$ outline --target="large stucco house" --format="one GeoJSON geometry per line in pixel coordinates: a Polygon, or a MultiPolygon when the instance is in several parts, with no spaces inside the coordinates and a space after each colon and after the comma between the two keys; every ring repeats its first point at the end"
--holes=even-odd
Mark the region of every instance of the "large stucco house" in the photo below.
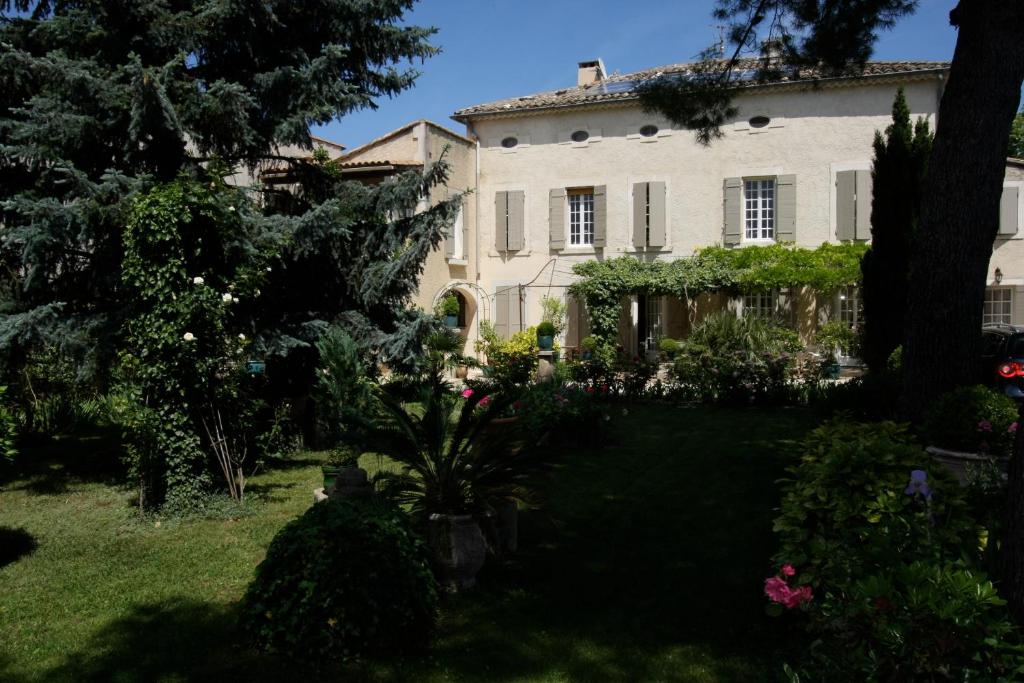
{"type": "MultiPolygon", "coordinates": [[[[913,117],[928,118],[933,128],[948,71],[946,62],[873,62],[858,76],[824,78],[810,70],[776,83],[743,85],[736,99],[740,114],[723,128],[723,137],[704,147],[659,116],[642,112],[635,93],[636,83],[657,73],[686,72],[688,65],[673,65],[625,75],[607,75],[601,60],[579,63],[576,84],[554,91],[511,98],[461,109],[452,118],[466,125],[466,137],[452,135],[466,156],[459,186],[474,189],[462,220],[468,234],[461,241],[465,266],[459,271],[435,258],[422,282],[421,304],[429,304],[446,291],[456,291],[467,301],[466,336],[474,338],[480,318],[492,320],[504,336],[539,321],[543,296],[565,297],[575,262],[631,255],[644,260],[686,258],[702,247],[719,244],[735,248],[781,241],[812,248],[825,242],[869,239],[872,136],[889,124],[895,91],[902,86],[913,117]]],[[[851,287],[833,297],[786,291],[728,299],[711,295],[689,303],[665,297],[625,300],[618,341],[631,352],[638,353],[662,336],[685,337],[692,317],[724,306],[745,314],[788,316],[807,339],[820,321],[831,317],[856,322],[859,294],[851,287]]],[[[1021,219],[1024,214],[1024,162],[1011,160],[1008,167],[985,311],[986,321],[1024,323],[1024,246],[1021,219]]],[[[429,160],[431,145],[419,140],[419,149],[384,154],[381,140],[346,155],[341,163],[356,163],[362,155],[429,160]]],[[[571,350],[588,330],[584,309],[570,300],[570,322],[565,344],[571,350]]]]}

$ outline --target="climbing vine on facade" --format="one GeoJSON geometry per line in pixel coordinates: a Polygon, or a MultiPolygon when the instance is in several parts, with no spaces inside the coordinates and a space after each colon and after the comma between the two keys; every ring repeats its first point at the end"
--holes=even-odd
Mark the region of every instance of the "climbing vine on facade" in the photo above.
{"type": "Polygon", "coordinates": [[[824,244],[814,249],[781,245],[754,246],[737,249],[711,247],[698,251],[693,257],[668,261],[645,262],[629,256],[603,261],[589,261],[576,264],[572,270],[582,278],[571,286],[570,292],[585,301],[593,334],[608,342],[616,337],[623,297],[636,294],[673,296],[685,300],[710,292],[749,293],[791,287],[806,287],[816,292],[827,294],[860,281],[860,260],[866,250],[866,244],[824,244]]]}

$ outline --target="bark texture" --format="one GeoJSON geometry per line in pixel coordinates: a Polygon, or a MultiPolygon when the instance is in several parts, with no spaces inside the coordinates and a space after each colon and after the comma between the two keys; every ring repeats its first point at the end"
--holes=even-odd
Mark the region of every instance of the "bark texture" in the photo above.
{"type": "Polygon", "coordinates": [[[911,256],[904,357],[904,407],[910,419],[921,419],[931,401],[950,389],[977,381],[983,300],[989,262],[998,228],[998,212],[1010,127],[1020,100],[1020,90],[1024,74],[1024,0],[962,0],[950,15],[959,32],[948,80],[939,108],[939,120],[925,183],[920,223],[911,256]]]}

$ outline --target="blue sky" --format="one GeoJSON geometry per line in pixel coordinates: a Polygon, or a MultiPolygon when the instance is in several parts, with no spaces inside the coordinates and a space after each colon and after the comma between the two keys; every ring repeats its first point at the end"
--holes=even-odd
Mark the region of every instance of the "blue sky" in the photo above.
{"type": "MultiPolygon", "coordinates": [[[[654,66],[689,60],[715,40],[712,15],[713,0],[511,0],[423,0],[409,16],[409,23],[435,26],[440,30],[432,42],[444,52],[416,67],[423,73],[414,88],[394,98],[379,101],[379,109],[354,113],[315,131],[352,149],[410,121],[425,117],[462,133],[464,127],[448,118],[458,108],[488,101],[575,85],[577,61],[601,57],[608,71],[628,72],[654,66]]],[[[917,13],[900,21],[893,30],[883,33],[875,48],[875,60],[949,60],[952,56],[957,32],[948,24],[948,12],[955,4],[955,0],[921,0],[917,13]]]]}

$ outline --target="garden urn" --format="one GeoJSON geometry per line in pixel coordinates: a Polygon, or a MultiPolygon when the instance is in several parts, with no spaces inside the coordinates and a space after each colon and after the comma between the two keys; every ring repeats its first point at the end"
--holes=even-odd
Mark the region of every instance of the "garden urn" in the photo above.
{"type": "Polygon", "coordinates": [[[362,467],[340,467],[332,488],[327,491],[329,496],[336,499],[369,497],[373,492],[373,488],[368,479],[367,472],[362,467]]]}
{"type": "Polygon", "coordinates": [[[455,515],[433,514],[428,519],[427,543],[430,551],[432,564],[439,583],[447,589],[455,591],[471,587],[475,584],[477,574],[484,564],[486,553],[486,542],[480,527],[472,515],[455,515]]]}

